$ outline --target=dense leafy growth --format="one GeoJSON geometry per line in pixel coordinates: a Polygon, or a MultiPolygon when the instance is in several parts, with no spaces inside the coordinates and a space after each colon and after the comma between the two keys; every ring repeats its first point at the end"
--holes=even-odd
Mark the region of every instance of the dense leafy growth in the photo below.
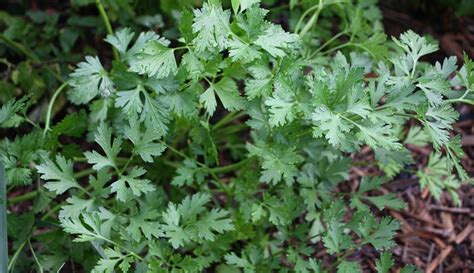
{"type": "MultiPolygon", "coordinates": [[[[447,191],[456,205],[460,202],[455,189],[470,179],[459,161],[463,156],[459,137],[452,137],[451,128],[459,116],[454,106],[458,103],[473,103],[474,79],[473,64],[469,59],[459,70],[454,57],[432,65],[421,61],[422,57],[437,50],[437,46],[410,30],[388,43],[382,30],[378,8],[364,1],[291,1],[285,13],[290,23],[283,25],[274,23],[275,15],[257,0],[232,0],[228,6],[212,0],[195,9],[180,9],[178,26],[162,32],[147,31],[139,33],[127,27],[108,34],[105,40],[117,53],[113,62],[105,56],[87,56],[75,68],[49,101],[44,128],[30,120],[29,111],[38,100],[32,96],[11,99],[0,108],[0,125],[4,128],[26,128],[33,122],[31,132],[12,138],[3,138],[0,143],[0,158],[6,169],[10,189],[36,183],[34,212],[23,216],[10,215],[10,225],[25,225],[24,231],[10,235],[15,241],[11,269],[33,267],[55,272],[69,262],[82,266],[86,272],[200,272],[207,269],[219,272],[362,272],[362,266],[352,255],[365,248],[373,248],[381,254],[375,266],[379,273],[389,272],[394,263],[390,253],[400,223],[388,217],[381,217],[385,208],[403,209],[405,205],[396,195],[379,190],[401,172],[413,172],[437,200],[447,191]],[[351,190],[341,186],[348,183],[353,156],[366,147],[374,153],[374,160],[363,163],[380,169],[373,177],[357,178],[351,190]],[[415,166],[408,145],[433,147],[427,166],[415,166]],[[68,98],[70,114],[50,125],[55,98],[68,98]],[[21,254],[26,244],[33,252],[32,242],[45,243],[48,247],[37,249],[33,259],[21,254]],[[335,16],[340,23],[338,34],[330,33],[335,16]],[[314,256],[317,249],[323,249],[327,255],[321,259],[314,256]],[[40,235],[35,229],[47,230],[40,235]]],[[[401,272],[416,272],[414,267],[405,267],[401,272]]]]}

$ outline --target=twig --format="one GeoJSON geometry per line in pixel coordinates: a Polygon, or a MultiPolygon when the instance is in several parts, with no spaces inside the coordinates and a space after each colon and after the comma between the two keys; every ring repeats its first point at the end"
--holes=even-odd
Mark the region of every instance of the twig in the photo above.
{"type": "MultiPolygon", "coordinates": [[[[96,0],[96,5],[104,23],[107,31],[109,35],[114,35],[114,33],[107,14],[105,10],[101,0],[96,0]]],[[[119,59],[119,55],[115,47],[112,46],[114,58],[118,61],[119,59]]]]}
{"type": "Polygon", "coordinates": [[[431,209],[434,210],[446,211],[447,212],[465,214],[469,214],[473,212],[470,208],[458,208],[450,207],[435,205],[430,205],[429,207],[430,211],[431,209]]]}
{"type": "Polygon", "coordinates": [[[432,273],[446,258],[451,252],[453,249],[453,247],[451,246],[447,246],[446,248],[442,250],[440,254],[428,265],[425,271],[425,273],[432,273]]]}
{"type": "Polygon", "coordinates": [[[460,244],[462,242],[472,233],[473,229],[473,227],[471,223],[470,223],[461,231],[462,232],[458,234],[454,240],[454,241],[456,244],[460,244]]]}

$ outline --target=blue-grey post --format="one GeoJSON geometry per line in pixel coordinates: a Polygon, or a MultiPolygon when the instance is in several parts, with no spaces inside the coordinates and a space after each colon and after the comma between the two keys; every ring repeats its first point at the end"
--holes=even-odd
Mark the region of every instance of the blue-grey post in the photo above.
{"type": "Polygon", "coordinates": [[[6,216],[7,206],[6,181],[3,165],[0,162],[0,272],[7,272],[8,255],[7,232],[7,220],[6,216]]]}

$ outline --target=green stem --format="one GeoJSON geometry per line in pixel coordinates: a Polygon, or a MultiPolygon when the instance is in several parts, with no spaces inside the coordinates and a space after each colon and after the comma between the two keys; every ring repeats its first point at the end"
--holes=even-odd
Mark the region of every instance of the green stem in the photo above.
{"type": "Polygon", "coordinates": [[[249,128],[250,127],[246,124],[234,124],[236,125],[229,126],[216,131],[215,132],[216,135],[227,135],[235,133],[249,128]]]}
{"type": "Polygon", "coordinates": [[[37,265],[39,272],[42,273],[44,272],[41,264],[37,257],[33,248],[31,244],[30,240],[28,240],[28,244],[31,252],[35,261],[35,262],[37,265]]]}
{"type": "Polygon", "coordinates": [[[468,89],[463,93],[463,95],[462,96],[458,98],[452,99],[447,100],[447,102],[452,103],[460,102],[464,102],[469,104],[473,104],[473,101],[469,100],[466,100],[465,98],[469,93],[472,90],[468,89]]]}
{"type": "Polygon", "coordinates": [[[216,174],[227,173],[237,170],[244,166],[253,160],[255,159],[253,157],[249,157],[236,163],[225,166],[220,167],[210,168],[210,170],[216,174]]]}
{"type": "Polygon", "coordinates": [[[242,112],[232,112],[228,114],[223,118],[215,124],[214,123],[213,130],[216,130],[226,125],[234,120],[244,116],[246,115],[246,113],[241,111],[242,112]]]}
{"type": "Polygon", "coordinates": [[[28,238],[23,241],[23,242],[18,248],[15,252],[10,261],[8,264],[7,272],[12,272],[15,265],[17,259],[23,249],[26,245],[28,241],[31,236],[31,232],[29,236],[28,234],[28,238]]]}
{"type": "Polygon", "coordinates": [[[323,52],[323,54],[328,54],[332,52],[351,45],[353,44],[349,41],[349,42],[342,44],[330,49],[323,52]]]}
{"type": "Polygon", "coordinates": [[[318,18],[321,11],[323,7],[323,0],[319,0],[319,2],[317,8],[315,12],[308,22],[306,24],[302,30],[300,34],[300,37],[304,37],[309,30],[313,27],[313,25],[317,24],[318,18]]]}
{"type": "Polygon", "coordinates": [[[38,57],[30,50],[26,49],[23,45],[12,40],[3,34],[0,34],[0,40],[2,41],[10,47],[21,54],[25,55],[26,57],[35,63],[39,63],[40,61],[38,57]]]}
{"type": "Polygon", "coordinates": [[[336,40],[340,37],[346,34],[347,32],[347,30],[343,30],[345,31],[340,32],[332,37],[332,38],[328,40],[322,45],[312,53],[311,52],[310,58],[312,58],[323,49],[336,40]]]}
{"type": "MultiPolygon", "coordinates": [[[[197,165],[199,165],[202,169],[206,170],[210,174],[212,178],[216,180],[216,182],[220,182],[221,183],[217,183],[217,186],[221,188],[224,192],[226,192],[229,197],[229,199],[232,195],[232,194],[227,184],[223,183],[222,183],[220,179],[213,170],[206,165],[198,161],[195,161],[197,165]]],[[[190,158],[185,154],[170,145],[169,145],[164,141],[161,140],[160,142],[165,145],[167,146],[167,148],[176,154],[186,159],[190,158]]],[[[165,164],[169,164],[169,162],[165,161],[164,162],[165,164]]]]}
{"type": "Polygon", "coordinates": [[[50,101],[48,106],[46,118],[45,123],[45,127],[43,131],[43,138],[45,137],[47,133],[50,129],[51,116],[52,114],[54,104],[57,98],[62,91],[67,87],[68,83],[69,82],[64,82],[64,83],[60,85],[53,95],[50,101]]]}
{"type": "Polygon", "coordinates": [[[37,193],[36,191],[30,191],[32,192],[28,192],[22,195],[21,195],[8,199],[8,203],[10,204],[14,204],[22,202],[27,200],[32,199],[36,197],[37,193]]]}
{"type": "Polygon", "coordinates": [[[295,33],[298,33],[299,29],[300,28],[302,23],[303,23],[304,18],[312,11],[315,9],[316,9],[320,6],[318,5],[319,4],[315,5],[306,10],[301,16],[297,23],[296,27],[295,28],[295,33]]]}
{"type": "MultiPolygon", "coordinates": [[[[25,194],[10,198],[8,201],[9,204],[14,204],[18,203],[35,198],[37,195],[37,191],[26,192],[25,194]]],[[[93,169],[85,169],[74,174],[74,178],[78,179],[89,175],[95,172],[95,170],[93,169]]]]}
{"type": "MultiPolygon", "coordinates": [[[[107,14],[101,1],[102,0],[96,0],[96,5],[104,23],[107,31],[109,35],[114,35],[114,33],[107,14]]],[[[118,52],[115,47],[112,46],[114,58],[118,61],[119,60],[119,56],[118,52]]]]}

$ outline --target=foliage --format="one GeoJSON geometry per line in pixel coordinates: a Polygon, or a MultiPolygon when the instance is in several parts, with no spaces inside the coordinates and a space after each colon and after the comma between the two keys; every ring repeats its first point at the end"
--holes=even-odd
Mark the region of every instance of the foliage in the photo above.
{"type": "MultiPolygon", "coordinates": [[[[459,137],[451,137],[452,124],[459,118],[454,106],[458,103],[471,103],[474,79],[470,60],[457,72],[455,57],[433,65],[422,62],[420,58],[437,50],[437,46],[410,30],[388,43],[382,31],[378,9],[365,1],[290,1],[290,7],[283,12],[289,19],[288,25],[279,25],[270,20],[278,15],[262,7],[260,1],[232,0],[228,9],[218,1],[210,0],[198,8],[181,10],[178,26],[159,33],[122,28],[108,34],[105,40],[117,53],[114,61],[109,62],[105,56],[86,55],[50,100],[44,126],[30,119],[35,100],[28,96],[12,99],[0,108],[0,125],[4,128],[30,128],[31,132],[11,138],[3,138],[0,144],[0,158],[6,166],[10,189],[36,182],[34,210],[23,215],[10,215],[9,225],[25,227],[9,234],[15,242],[10,267],[20,270],[35,266],[40,270],[57,271],[67,262],[88,272],[200,272],[207,268],[219,272],[318,272],[334,270],[338,272],[362,272],[362,265],[351,257],[364,248],[373,248],[381,254],[375,265],[378,272],[388,272],[394,263],[389,252],[400,223],[373,209],[403,209],[405,204],[392,193],[381,193],[380,189],[396,175],[414,168],[412,156],[406,145],[431,146],[434,150],[427,165],[416,170],[421,187],[427,187],[436,199],[446,192],[459,204],[456,188],[469,179],[460,162],[462,155],[459,137]],[[375,154],[375,159],[364,163],[380,168],[380,176],[361,178],[354,191],[346,190],[352,157],[366,146],[375,154]],[[67,115],[50,127],[51,113],[57,97],[67,99],[67,115]],[[337,16],[340,32],[332,34],[330,23],[337,16]],[[324,259],[314,258],[317,247],[328,253],[324,259]],[[24,245],[29,245],[33,258],[24,255],[24,245]],[[403,130],[408,121],[418,123],[407,131],[403,130]],[[38,235],[34,230],[46,226],[46,232],[38,235]],[[463,86],[463,92],[453,91],[452,86],[463,86]],[[34,249],[31,242],[45,247],[34,249]]],[[[413,267],[405,267],[403,272],[414,272],[413,267]]]]}

